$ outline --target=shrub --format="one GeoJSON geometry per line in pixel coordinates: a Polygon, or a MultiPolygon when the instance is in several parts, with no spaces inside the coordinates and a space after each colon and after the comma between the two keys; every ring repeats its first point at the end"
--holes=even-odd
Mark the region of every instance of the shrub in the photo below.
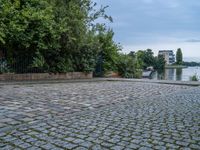
{"type": "Polygon", "coordinates": [[[190,81],[199,81],[199,76],[198,78],[197,74],[194,75],[190,77],[190,81]]]}
{"type": "Polygon", "coordinates": [[[121,76],[125,78],[141,78],[142,75],[142,71],[141,70],[137,68],[137,63],[136,59],[135,59],[132,57],[128,55],[121,54],[121,55],[118,62],[118,71],[121,76]]]}

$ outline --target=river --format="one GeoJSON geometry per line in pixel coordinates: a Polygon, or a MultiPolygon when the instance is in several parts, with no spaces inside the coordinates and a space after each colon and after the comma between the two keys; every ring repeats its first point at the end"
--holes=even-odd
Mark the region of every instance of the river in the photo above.
{"type": "Polygon", "coordinates": [[[152,75],[152,79],[155,80],[167,80],[182,81],[190,81],[190,77],[196,74],[199,78],[200,80],[200,67],[187,67],[189,68],[179,69],[166,69],[163,71],[158,71],[153,73],[152,75]]]}

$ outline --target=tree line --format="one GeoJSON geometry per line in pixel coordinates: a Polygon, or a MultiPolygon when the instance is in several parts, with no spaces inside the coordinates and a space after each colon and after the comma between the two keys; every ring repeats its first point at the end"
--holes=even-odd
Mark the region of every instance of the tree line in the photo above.
{"type": "MultiPolygon", "coordinates": [[[[160,57],[154,57],[152,50],[140,51],[136,53],[125,54],[121,53],[122,47],[113,40],[114,34],[113,30],[111,29],[103,23],[98,23],[98,19],[102,18],[111,22],[113,21],[112,18],[105,13],[107,7],[99,6],[91,0],[12,0],[0,0],[0,51],[4,51],[7,64],[11,71],[20,73],[27,72],[31,72],[32,68],[36,68],[41,72],[73,72],[71,71],[95,72],[100,65],[102,73],[109,71],[118,71],[123,77],[136,77],[140,75],[140,70],[150,65],[154,66],[156,68],[163,68],[164,63],[164,59],[160,57]],[[23,66],[23,71],[19,68],[12,66],[23,66]]],[[[9,71],[9,68],[4,70],[9,71]]]]}
{"type": "Polygon", "coordinates": [[[183,65],[191,67],[200,66],[200,62],[183,62],[183,65]]]}
{"type": "Polygon", "coordinates": [[[99,18],[103,18],[112,21],[112,18],[106,15],[105,12],[106,7],[102,7],[96,11],[96,4],[90,0],[14,0],[1,0],[0,3],[0,49],[6,51],[6,58],[9,63],[15,65],[22,65],[22,63],[27,62],[25,67],[29,68],[34,67],[41,68],[41,70],[49,72],[58,72],[81,71],[94,71],[96,57],[100,53],[102,49],[118,49],[118,45],[112,40],[113,35],[113,31],[105,26],[104,24],[96,23],[94,22],[99,18]]]}

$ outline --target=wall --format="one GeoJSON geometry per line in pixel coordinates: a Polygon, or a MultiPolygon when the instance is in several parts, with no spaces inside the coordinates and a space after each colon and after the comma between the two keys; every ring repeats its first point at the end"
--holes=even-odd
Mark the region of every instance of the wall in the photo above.
{"type": "Polygon", "coordinates": [[[93,78],[93,73],[91,72],[92,73],[75,72],[70,72],[68,73],[59,73],[55,74],[51,73],[52,74],[46,73],[37,73],[21,74],[10,74],[12,73],[4,74],[0,74],[0,81],[18,81],[35,80],[58,80],[81,79],[89,79],[93,78]]]}

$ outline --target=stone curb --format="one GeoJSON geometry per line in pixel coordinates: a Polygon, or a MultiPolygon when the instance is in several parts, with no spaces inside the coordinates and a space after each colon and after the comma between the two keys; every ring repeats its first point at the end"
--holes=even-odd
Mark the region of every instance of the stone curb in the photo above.
{"type": "Polygon", "coordinates": [[[141,82],[150,83],[165,84],[179,85],[192,86],[200,86],[200,82],[194,81],[177,81],[163,80],[159,80],[143,79],[125,79],[115,78],[117,79],[113,78],[109,78],[105,80],[108,81],[118,81],[133,82],[141,82]]]}
{"type": "Polygon", "coordinates": [[[92,79],[85,79],[67,80],[46,80],[28,81],[10,81],[4,82],[6,81],[0,81],[0,86],[7,85],[18,85],[35,84],[50,84],[65,83],[69,83],[86,82],[102,82],[106,81],[121,82],[138,82],[147,83],[164,84],[178,85],[193,86],[200,86],[200,82],[190,81],[178,81],[160,80],[142,79],[133,79],[115,78],[94,78],[92,79]]]}

